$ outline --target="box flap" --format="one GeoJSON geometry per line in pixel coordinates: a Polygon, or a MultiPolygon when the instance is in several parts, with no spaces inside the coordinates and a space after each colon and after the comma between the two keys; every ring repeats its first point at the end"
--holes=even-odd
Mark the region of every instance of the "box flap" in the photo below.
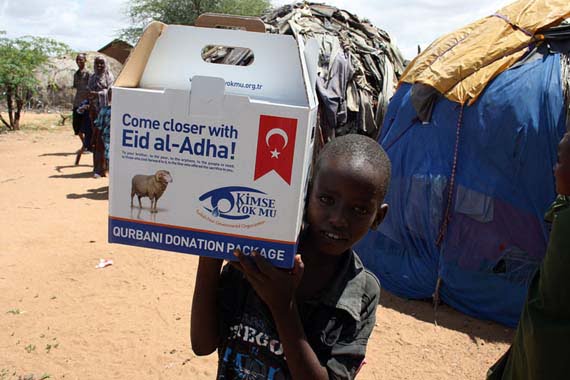
{"type": "Polygon", "coordinates": [[[114,83],[114,86],[123,87],[138,87],[143,72],[157,39],[166,27],[166,24],[159,22],[153,22],[147,26],[135,47],[131,52],[119,75],[114,83]]]}
{"type": "Polygon", "coordinates": [[[244,95],[254,99],[299,106],[308,106],[305,82],[303,76],[303,69],[296,40],[291,36],[266,34],[234,30],[214,29],[175,25],[169,25],[157,39],[138,86],[148,88],[167,88],[188,90],[191,86],[191,79],[195,76],[207,76],[223,78],[226,85],[226,94],[244,95]],[[202,52],[205,47],[211,45],[248,48],[252,50],[254,57],[253,63],[248,66],[240,66],[209,63],[202,60],[202,52]]]}
{"type": "Polygon", "coordinates": [[[189,114],[195,117],[219,117],[223,114],[224,100],[224,93],[225,85],[223,79],[217,78],[198,76],[194,76],[192,79],[192,89],[190,93],[190,97],[189,114]]]}
{"type": "Polygon", "coordinates": [[[318,103],[318,98],[316,92],[316,80],[318,73],[317,74],[319,51],[319,46],[317,40],[313,38],[304,43],[302,38],[298,37],[298,43],[301,54],[300,57],[304,68],[303,72],[310,109],[316,107],[318,103]]]}
{"type": "Polygon", "coordinates": [[[197,18],[194,24],[197,27],[219,28],[234,29],[240,29],[255,32],[265,33],[265,25],[261,19],[257,17],[245,16],[237,16],[224,14],[210,13],[204,13],[197,18]]]}

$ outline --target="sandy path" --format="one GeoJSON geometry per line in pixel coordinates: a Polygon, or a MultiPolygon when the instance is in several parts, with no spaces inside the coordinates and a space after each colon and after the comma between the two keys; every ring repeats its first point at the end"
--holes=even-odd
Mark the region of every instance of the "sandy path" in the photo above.
{"type": "MultiPolygon", "coordinates": [[[[89,165],[91,156],[84,156],[80,166],[72,166],[78,141],[67,126],[41,131],[0,134],[0,288],[0,380],[24,378],[80,379],[211,379],[215,376],[216,356],[194,357],[189,345],[189,312],[197,261],[196,257],[117,245],[107,244],[107,179],[92,179],[89,165]],[[113,259],[115,265],[102,269],[94,269],[100,258],[113,259]]],[[[483,379],[487,368],[505,349],[513,331],[489,322],[474,320],[443,306],[439,309],[439,326],[435,326],[432,307],[427,303],[403,300],[384,292],[378,312],[378,322],[369,345],[366,364],[358,379],[483,379]]]]}

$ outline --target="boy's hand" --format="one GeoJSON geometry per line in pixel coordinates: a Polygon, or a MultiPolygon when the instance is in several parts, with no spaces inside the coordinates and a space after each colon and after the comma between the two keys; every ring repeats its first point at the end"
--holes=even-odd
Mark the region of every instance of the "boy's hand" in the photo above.
{"type": "Polygon", "coordinates": [[[295,255],[294,266],[291,270],[280,269],[273,266],[257,252],[253,252],[250,257],[245,256],[241,251],[237,250],[233,252],[240,262],[232,262],[231,265],[243,273],[261,299],[266,303],[273,313],[282,313],[288,311],[292,306],[295,296],[295,292],[301,280],[304,270],[304,265],[300,255],[295,255]]]}

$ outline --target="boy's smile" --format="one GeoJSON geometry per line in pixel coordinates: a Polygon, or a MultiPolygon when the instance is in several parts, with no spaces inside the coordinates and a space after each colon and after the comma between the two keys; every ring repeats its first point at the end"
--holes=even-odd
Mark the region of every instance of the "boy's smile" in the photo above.
{"type": "Polygon", "coordinates": [[[387,209],[386,205],[381,204],[383,194],[379,194],[379,174],[368,163],[360,164],[357,169],[350,163],[337,159],[331,159],[320,166],[316,174],[308,202],[308,211],[309,235],[308,239],[319,253],[330,255],[340,255],[345,252],[364,236],[370,228],[378,224],[382,219],[387,209]]]}
{"type": "Polygon", "coordinates": [[[76,57],[76,63],[79,69],[82,70],[83,70],[85,66],[85,62],[86,60],[84,56],[79,55],[79,56],[76,57]]]}

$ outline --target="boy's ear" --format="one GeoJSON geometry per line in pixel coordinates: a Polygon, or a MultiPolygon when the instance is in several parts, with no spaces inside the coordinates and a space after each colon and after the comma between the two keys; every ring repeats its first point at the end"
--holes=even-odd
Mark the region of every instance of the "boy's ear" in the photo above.
{"type": "Polygon", "coordinates": [[[387,214],[389,208],[388,204],[384,203],[379,206],[377,211],[376,216],[370,228],[376,230],[377,228],[381,223],[384,219],[387,214]]]}

